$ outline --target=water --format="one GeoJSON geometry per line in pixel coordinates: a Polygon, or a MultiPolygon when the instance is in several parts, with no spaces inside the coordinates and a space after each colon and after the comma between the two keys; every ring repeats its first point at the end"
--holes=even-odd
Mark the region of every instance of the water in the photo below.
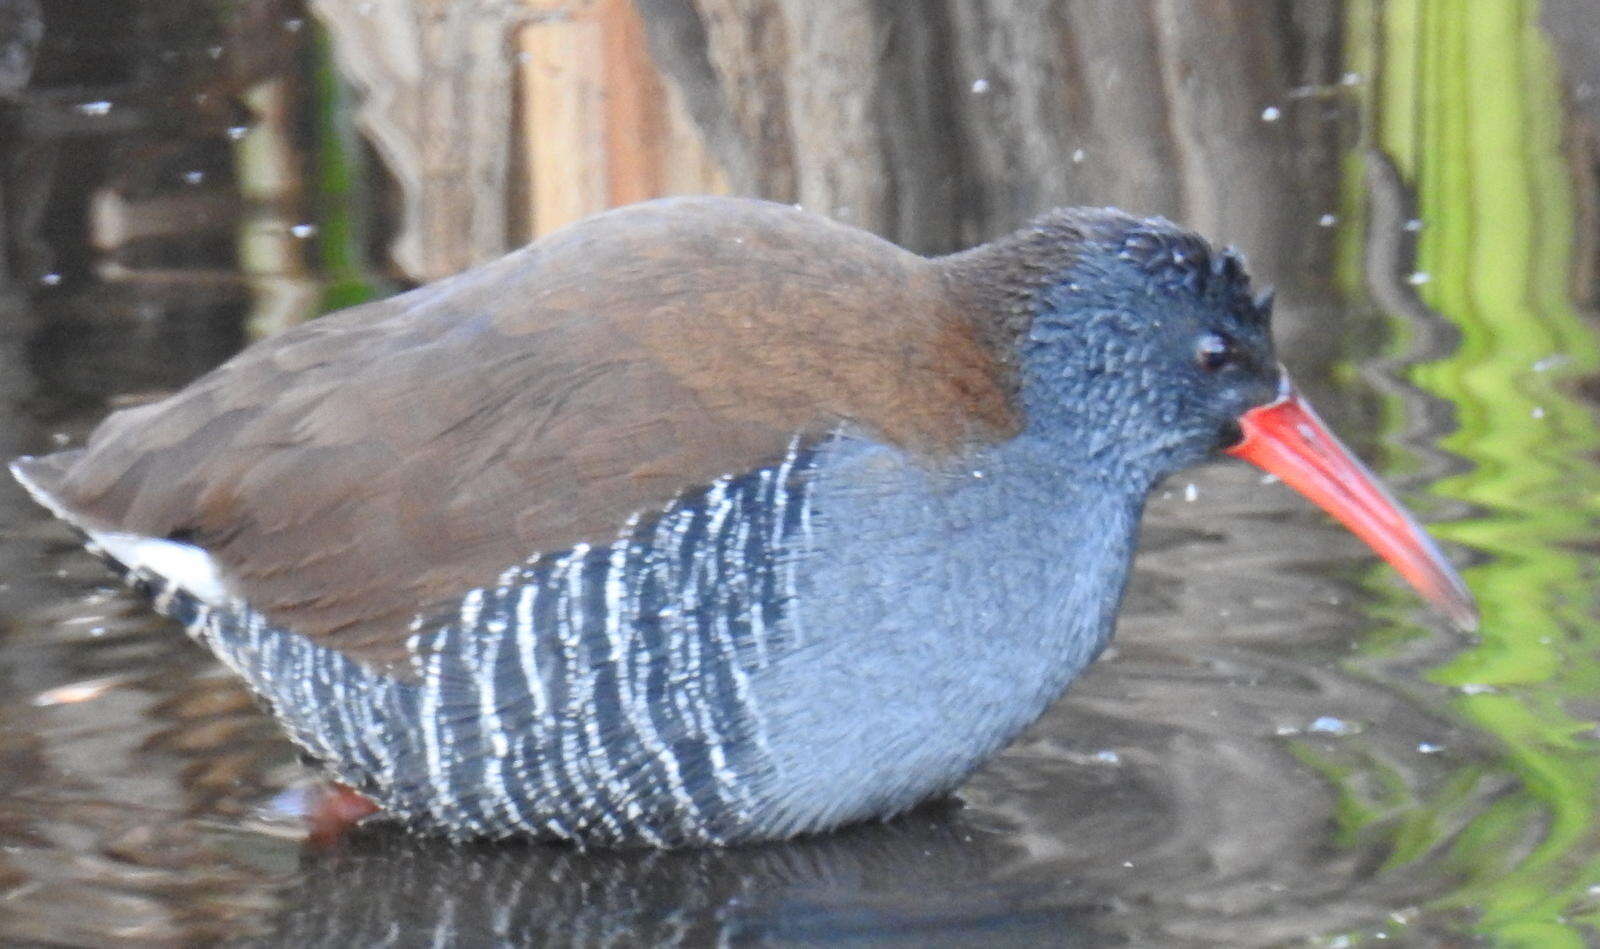
{"type": "MultiPolygon", "coordinates": [[[[947,802],[890,823],[782,845],[696,853],[608,854],[534,845],[456,846],[373,828],[333,851],[307,851],[275,801],[308,777],[274,727],[214,662],[120,588],[11,484],[0,491],[0,941],[66,944],[217,942],[306,945],[557,944],[1253,945],[1354,943],[1580,945],[1600,941],[1600,852],[1594,815],[1600,783],[1600,631],[1596,625],[1600,335],[1595,318],[1593,95],[1600,73],[1573,4],[1547,3],[1553,34],[1538,31],[1533,5],[1485,4],[1452,18],[1423,3],[1326,5],[1345,40],[1337,55],[1259,101],[1231,102],[1277,157],[1252,174],[1310,167],[1319,187],[1261,181],[1271,218],[1195,198],[1195,222],[1239,241],[1280,284],[1280,333],[1288,360],[1326,416],[1463,558],[1485,616],[1479,636],[1451,633],[1359,545],[1286,489],[1235,463],[1183,473],[1152,498],[1136,577],[1113,650],[1037,726],[947,802]]],[[[359,136],[352,91],[336,80],[321,23],[293,3],[242,4],[212,19],[194,2],[121,31],[83,8],[51,8],[31,86],[0,85],[0,190],[11,247],[0,281],[0,449],[7,455],[77,442],[110,407],[183,384],[262,331],[408,280],[381,251],[402,225],[406,180],[359,136]]],[[[1069,164],[1114,190],[1117,137],[1091,127],[1069,164]]],[[[988,103],[1021,93],[1000,71],[962,79],[988,103]]],[[[1160,189],[1097,198],[1161,207],[1160,189]]],[[[0,29],[23,7],[0,0],[0,29]]],[[[1179,179],[1181,154],[1154,170],[1179,179]]]]}

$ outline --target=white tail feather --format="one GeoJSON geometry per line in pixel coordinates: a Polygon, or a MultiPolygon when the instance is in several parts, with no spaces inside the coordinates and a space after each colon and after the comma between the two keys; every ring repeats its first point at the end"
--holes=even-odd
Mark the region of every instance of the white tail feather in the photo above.
{"type": "Polygon", "coordinates": [[[196,546],[175,541],[135,534],[94,528],[67,509],[51,493],[24,472],[22,464],[28,458],[21,458],[9,465],[13,476],[37,502],[58,517],[85,532],[98,551],[114,559],[133,572],[142,572],[158,576],[210,605],[221,605],[229,601],[230,597],[217,562],[204,550],[196,546]]]}

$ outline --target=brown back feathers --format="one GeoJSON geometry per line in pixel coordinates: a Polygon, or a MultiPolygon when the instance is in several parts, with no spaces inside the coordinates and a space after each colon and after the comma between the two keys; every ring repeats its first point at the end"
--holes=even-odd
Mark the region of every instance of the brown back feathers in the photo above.
{"type": "Polygon", "coordinates": [[[744,200],[699,198],[652,202],[594,217],[489,265],[397,297],[343,311],[262,342],[170,399],[111,415],[83,450],[39,460],[33,474],[88,526],[193,540],[223,562],[240,595],[278,624],[380,665],[399,658],[412,616],[493,578],[534,553],[611,538],[632,513],[661,506],[685,488],[775,461],[793,438],[844,426],[919,453],[940,454],[1014,434],[1020,422],[1006,369],[986,331],[951,296],[936,265],[867,234],[784,206],[744,200]]]}

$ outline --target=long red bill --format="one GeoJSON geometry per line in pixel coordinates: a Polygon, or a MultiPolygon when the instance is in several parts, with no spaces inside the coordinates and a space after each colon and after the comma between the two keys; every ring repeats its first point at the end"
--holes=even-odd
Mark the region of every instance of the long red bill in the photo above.
{"type": "Polygon", "coordinates": [[[1332,434],[1284,374],[1278,399],[1248,411],[1238,419],[1244,438],[1226,453],[1247,461],[1280,478],[1351,530],[1400,573],[1425,598],[1462,630],[1475,630],[1479,618],[1472,594],[1429,536],[1349,450],[1332,434]]]}

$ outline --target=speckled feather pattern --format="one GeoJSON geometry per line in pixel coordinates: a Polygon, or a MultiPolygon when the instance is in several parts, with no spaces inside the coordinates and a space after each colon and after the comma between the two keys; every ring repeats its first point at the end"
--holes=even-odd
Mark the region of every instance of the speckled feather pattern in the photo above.
{"type": "Polygon", "coordinates": [[[630,520],[613,543],[536,556],[505,571],[494,587],[471,590],[449,611],[418,622],[409,647],[416,674],[403,678],[379,674],[307,639],[277,628],[243,602],[213,608],[159,577],[138,573],[126,579],[213,651],[263,697],[300,746],[350,784],[375,797],[391,815],[466,837],[522,835],[617,845],[668,846],[722,844],[760,834],[764,791],[773,778],[765,724],[751,694],[750,678],[798,646],[788,612],[795,585],[795,547],[806,527],[814,452],[796,441],[780,464],[687,493],[662,511],[630,520]]]}

